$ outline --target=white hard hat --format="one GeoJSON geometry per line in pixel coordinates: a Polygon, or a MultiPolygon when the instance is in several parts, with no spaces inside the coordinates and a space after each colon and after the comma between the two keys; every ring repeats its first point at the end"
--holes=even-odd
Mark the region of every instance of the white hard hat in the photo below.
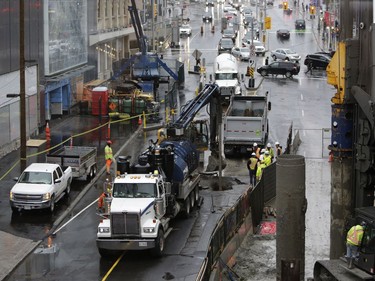
{"type": "Polygon", "coordinates": [[[267,149],[265,152],[266,155],[269,155],[269,151],[267,149]]]}
{"type": "Polygon", "coordinates": [[[253,146],[257,146],[257,143],[254,143],[253,146]]]}
{"type": "Polygon", "coordinates": [[[276,140],[275,145],[279,145],[279,142],[277,141],[276,140]]]}
{"type": "Polygon", "coordinates": [[[261,153],[264,153],[265,151],[265,149],[261,149],[261,153]]]}
{"type": "Polygon", "coordinates": [[[256,154],[254,152],[250,155],[255,156],[256,156],[256,154]]]}
{"type": "Polygon", "coordinates": [[[271,147],[271,144],[269,143],[268,142],[267,147],[271,147]]]}

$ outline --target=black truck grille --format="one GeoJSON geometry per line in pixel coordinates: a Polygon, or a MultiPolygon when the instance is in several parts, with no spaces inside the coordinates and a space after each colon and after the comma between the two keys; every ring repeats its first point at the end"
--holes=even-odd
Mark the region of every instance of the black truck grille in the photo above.
{"type": "Polygon", "coordinates": [[[112,234],[115,235],[140,236],[140,217],[138,213],[114,213],[112,214],[111,215],[111,224],[112,234]]]}

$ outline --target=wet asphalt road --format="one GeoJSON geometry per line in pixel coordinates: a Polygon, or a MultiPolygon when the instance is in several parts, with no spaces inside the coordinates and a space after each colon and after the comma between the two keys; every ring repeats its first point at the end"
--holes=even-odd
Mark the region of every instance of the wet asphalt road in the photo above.
{"type": "MultiPolygon", "coordinates": [[[[26,259],[8,280],[64,280],[68,279],[81,280],[101,280],[113,265],[113,261],[101,259],[97,251],[95,242],[98,217],[95,212],[96,205],[93,204],[66,226],[59,230],[56,236],[43,240],[41,253],[26,259]]],[[[333,93],[333,88],[326,84],[323,72],[315,71],[313,75],[305,75],[302,64],[300,74],[292,79],[277,77],[266,78],[261,87],[262,92],[269,91],[272,109],[269,115],[270,123],[270,140],[273,144],[277,139],[284,146],[291,121],[296,128],[305,130],[304,141],[312,140],[320,141],[320,128],[330,127],[330,105],[329,100],[333,93]]],[[[170,264],[175,263],[182,277],[190,269],[185,265],[196,262],[188,256],[180,255],[195,219],[194,213],[191,218],[185,221],[181,220],[176,221],[175,230],[168,239],[167,250],[168,254],[163,261],[151,259],[144,253],[127,254],[110,276],[110,280],[161,280],[165,273],[170,271],[170,264]]],[[[0,226],[3,231],[36,240],[42,239],[52,227],[53,223],[69,205],[70,201],[77,196],[84,187],[85,183],[77,181],[72,186],[71,199],[60,201],[53,217],[41,211],[26,212],[18,216],[12,215],[7,199],[10,187],[15,183],[10,178],[19,175],[18,171],[13,171],[1,184],[0,226]]],[[[193,37],[180,39],[184,46],[181,50],[166,53],[165,57],[177,57],[184,61],[190,70],[195,61],[191,54],[196,48],[201,50],[206,61],[207,74],[212,73],[213,62],[216,55],[216,44],[220,37],[220,32],[211,33],[209,24],[204,25],[205,32],[203,36],[199,35],[201,4],[192,4],[189,9],[193,31],[193,37]]],[[[278,46],[292,47],[302,55],[320,50],[312,31],[314,24],[308,21],[306,33],[302,34],[292,33],[291,38],[288,42],[277,41],[273,28],[270,32],[268,46],[272,49],[278,46]]],[[[53,142],[57,143],[75,133],[89,130],[99,124],[99,119],[92,117],[84,122],[78,118],[68,124],[62,123],[51,128],[53,142]]],[[[104,149],[107,128],[103,128],[88,135],[74,139],[74,145],[97,146],[100,151],[104,149]]],[[[101,177],[80,202],[69,217],[73,218],[76,214],[96,200],[101,191],[102,184],[105,178],[101,177]]],[[[112,138],[116,140],[115,146],[119,147],[136,128],[137,124],[125,124],[111,127],[112,138]]],[[[276,6],[267,11],[272,17],[274,27],[283,25],[292,29],[296,15],[285,16],[276,6]]],[[[185,89],[180,92],[180,104],[183,104],[192,97],[199,80],[196,75],[186,75],[185,89]]],[[[224,171],[224,175],[247,176],[244,164],[245,159],[229,160],[230,166],[224,171]]],[[[137,142],[126,150],[123,155],[131,154],[134,158],[146,146],[149,136],[154,137],[154,132],[148,135],[139,137],[137,142]]],[[[319,144],[315,146],[307,146],[303,153],[307,157],[320,157],[324,151],[324,146],[319,144]]],[[[247,62],[240,62],[240,68],[245,74],[247,62]]],[[[258,66],[263,63],[264,57],[255,57],[258,66]]],[[[29,161],[43,161],[43,156],[39,156],[29,161]]],[[[214,14],[218,14],[219,8],[210,8],[214,14]]],[[[13,153],[9,156],[9,164],[13,158],[17,154],[13,153]]],[[[101,163],[103,157],[102,153],[97,162],[101,163]]],[[[260,82],[260,76],[256,74],[256,79],[260,82]]],[[[29,149],[32,153],[37,149],[29,149]]],[[[6,164],[2,163],[2,171],[6,164]]]]}

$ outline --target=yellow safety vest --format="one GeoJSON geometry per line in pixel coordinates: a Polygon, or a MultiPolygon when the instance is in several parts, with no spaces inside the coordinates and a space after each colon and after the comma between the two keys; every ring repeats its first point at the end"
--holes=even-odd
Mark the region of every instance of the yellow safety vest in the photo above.
{"type": "Polygon", "coordinates": [[[268,166],[272,163],[271,156],[264,156],[263,163],[267,166],[268,166]]]}
{"type": "Polygon", "coordinates": [[[263,169],[267,166],[266,165],[262,163],[262,164],[259,165],[256,173],[256,179],[259,181],[262,175],[262,173],[263,169]]]}
{"type": "Polygon", "coordinates": [[[106,145],[105,150],[105,160],[108,160],[113,158],[112,149],[110,146],[106,145]]]}
{"type": "Polygon", "coordinates": [[[363,228],[361,225],[358,225],[354,226],[348,231],[347,236],[347,243],[348,243],[355,246],[359,246],[361,242],[363,235],[363,228]]]}
{"type": "Polygon", "coordinates": [[[249,159],[251,163],[250,164],[249,166],[251,170],[255,170],[257,162],[258,162],[258,159],[256,157],[252,157],[249,159]]]}

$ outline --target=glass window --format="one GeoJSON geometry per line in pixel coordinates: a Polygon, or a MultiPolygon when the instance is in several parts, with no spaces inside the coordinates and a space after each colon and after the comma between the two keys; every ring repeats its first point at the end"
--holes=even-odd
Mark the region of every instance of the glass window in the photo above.
{"type": "Polygon", "coordinates": [[[113,197],[116,198],[152,198],[156,197],[157,192],[155,184],[151,183],[115,183],[113,186],[113,197]]]}
{"type": "Polygon", "coordinates": [[[40,184],[52,184],[52,180],[51,173],[43,172],[24,172],[21,176],[19,180],[19,183],[23,183],[40,184]]]}

